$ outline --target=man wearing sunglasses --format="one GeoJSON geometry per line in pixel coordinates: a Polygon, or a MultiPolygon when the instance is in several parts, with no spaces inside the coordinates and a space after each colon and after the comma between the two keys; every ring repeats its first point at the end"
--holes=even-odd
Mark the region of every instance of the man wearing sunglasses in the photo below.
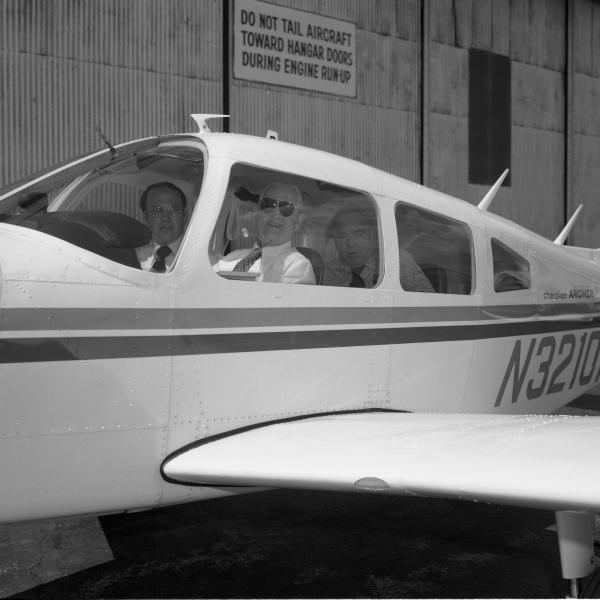
{"type": "Polygon", "coordinates": [[[185,222],[186,196],[180,188],[167,181],[151,185],[143,193],[140,198],[140,206],[152,234],[152,240],[145,246],[135,250],[142,269],[162,273],[170,270],[182,240],[185,222]]]}
{"type": "Polygon", "coordinates": [[[315,278],[311,263],[306,257],[292,247],[292,239],[294,232],[301,224],[304,217],[301,191],[295,186],[278,182],[274,182],[267,185],[257,200],[258,210],[256,217],[256,229],[258,241],[252,249],[241,249],[232,252],[219,261],[214,268],[218,271],[231,271],[256,273],[256,281],[292,283],[315,284],[315,278]]]}

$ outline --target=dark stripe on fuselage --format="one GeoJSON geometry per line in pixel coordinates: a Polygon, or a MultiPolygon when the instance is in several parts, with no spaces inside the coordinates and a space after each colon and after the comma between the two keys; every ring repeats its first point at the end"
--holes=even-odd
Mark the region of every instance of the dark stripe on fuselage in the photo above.
{"type": "Polygon", "coordinates": [[[224,328],[243,327],[311,326],[373,324],[437,323],[451,321],[493,321],[499,319],[554,317],[577,314],[582,316],[600,314],[600,302],[583,303],[503,305],[420,306],[318,307],[196,308],[6,308],[0,309],[0,331],[122,330],[126,329],[143,330],[224,328]]]}
{"type": "Polygon", "coordinates": [[[16,338],[0,340],[0,363],[137,358],[246,352],[373,346],[456,341],[466,341],[553,333],[574,330],[599,328],[600,324],[593,322],[554,321],[503,323],[464,324],[357,329],[304,330],[242,333],[152,335],[148,336],[103,336],[16,338]]]}

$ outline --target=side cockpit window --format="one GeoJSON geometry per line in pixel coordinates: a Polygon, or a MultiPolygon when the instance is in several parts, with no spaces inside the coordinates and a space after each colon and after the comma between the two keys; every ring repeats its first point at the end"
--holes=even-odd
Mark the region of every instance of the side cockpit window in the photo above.
{"type": "Polygon", "coordinates": [[[399,247],[400,284],[405,291],[426,293],[469,294],[473,292],[473,246],[471,232],[467,225],[459,221],[408,204],[400,203],[396,206],[395,213],[399,247]]]}
{"type": "Polygon", "coordinates": [[[48,178],[47,180],[8,197],[0,207],[3,211],[2,221],[38,230],[56,237],[111,260],[134,268],[163,273],[170,271],[173,267],[196,199],[200,193],[204,172],[204,152],[196,145],[162,145],[147,143],[133,151],[118,153],[114,156],[100,155],[48,178]]]}
{"type": "Polygon", "coordinates": [[[332,286],[372,288],[378,284],[380,277],[378,218],[373,200],[366,194],[316,180],[241,164],[233,166],[223,207],[211,244],[211,260],[214,269],[220,276],[230,279],[265,282],[312,284],[332,286]]]}
{"type": "Polygon", "coordinates": [[[497,239],[492,238],[491,242],[493,262],[494,290],[499,293],[526,289],[530,289],[531,285],[531,272],[529,262],[522,256],[497,239]]]}

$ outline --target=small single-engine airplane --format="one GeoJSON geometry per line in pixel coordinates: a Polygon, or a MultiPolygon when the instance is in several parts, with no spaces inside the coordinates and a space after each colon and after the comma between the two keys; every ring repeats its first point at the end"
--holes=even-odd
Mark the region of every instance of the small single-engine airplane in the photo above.
{"type": "Polygon", "coordinates": [[[552,242],[487,211],[501,177],[478,207],[345,158],[279,141],[274,131],[264,138],[209,131],[206,115],[194,115],[200,132],[142,139],[101,150],[0,191],[0,368],[2,384],[0,434],[0,523],[138,510],[269,488],[305,488],[462,499],[555,510],[563,576],[571,582],[571,595],[586,593],[580,581],[594,570],[594,515],[600,513],[600,419],[550,414],[600,383],[600,252],[563,245],[574,219],[552,242]],[[227,259],[262,252],[249,267],[227,259]],[[156,250],[170,244],[166,255],[156,250]]]}

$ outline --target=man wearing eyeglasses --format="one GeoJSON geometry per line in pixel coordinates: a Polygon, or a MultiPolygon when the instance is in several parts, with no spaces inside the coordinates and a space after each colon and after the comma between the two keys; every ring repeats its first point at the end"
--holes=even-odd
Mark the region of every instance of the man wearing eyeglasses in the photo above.
{"type": "Polygon", "coordinates": [[[149,186],[140,197],[140,205],[152,234],[152,239],[150,243],[135,250],[142,269],[162,273],[169,271],[180,246],[184,230],[185,220],[186,196],[180,188],[169,182],[161,182],[149,186]]]}
{"type": "Polygon", "coordinates": [[[300,227],[304,217],[301,191],[295,186],[278,182],[272,182],[264,189],[258,200],[258,211],[256,215],[256,228],[258,241],[254,248],[235,250],[216,263],[214,267],[217,272],[222,271],[247,272],[256,274],[256,281],[311,284],[315,284],[315,277],[311,263],[306,257],[292,247],[292,238],[295,230],[300,227]]]}

